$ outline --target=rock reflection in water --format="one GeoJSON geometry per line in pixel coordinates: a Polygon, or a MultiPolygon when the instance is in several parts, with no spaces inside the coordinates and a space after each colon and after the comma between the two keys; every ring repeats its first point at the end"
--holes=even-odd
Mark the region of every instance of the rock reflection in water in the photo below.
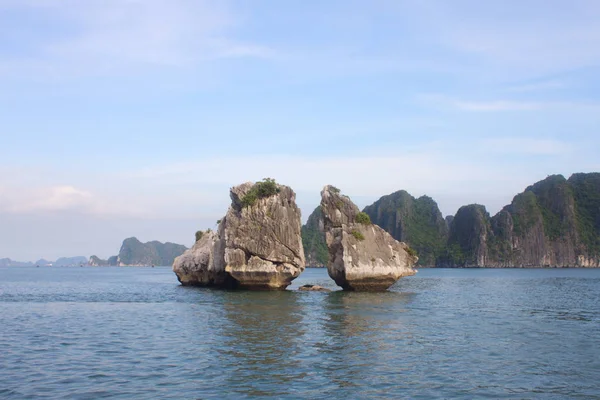
{"type": "Polygon", "coordinates": [[[230,292],[224,299],[223,309],[227,323],[223,325],[222,338],[224,342],[221,363],[221,369],[228,372],[224,382],[232,392],[253,396],[282,396],[290,393],[291,382],[301,380],[306,374],[305,369],[299,367],[298,362],[293,356],[301,351],[299,339],[303,336],[302,317],[302,308],[297,300],[298,293],[286,291],[282,292],[230,292]]]}
{"type": "Polygon", "coordinates": [[[390,370],[390,365],[397,364],[397,352],[402,351],[398,346],[398,340],[411,338],[410,328],[404,324],[403,318],[404,306],[412,300],[414,294],[393,292],[379,293],[340,292],[329,293],[324,306],[328,318],[324,325],[326,334],[330,339],[328,346],[322,347],[322,352],[328,355],[323,366],[323,373],[340,389],[360,388],[364,395],[384,395],[392,385],[398,386],[396,372],[403,368],[401,364],[390,370]],[[365,387],[366,382],[370,383],[369,387],[365,387]],[[374,387],[371,383],[378,383],[374,387]]]}

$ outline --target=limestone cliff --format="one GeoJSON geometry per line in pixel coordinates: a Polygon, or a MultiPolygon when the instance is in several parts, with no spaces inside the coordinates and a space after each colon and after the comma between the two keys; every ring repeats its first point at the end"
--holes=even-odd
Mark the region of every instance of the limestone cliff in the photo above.
{"type": "Polygon", "coordinates": [[[600,267],[600,173],[577,173],[566,179],[560,175],[553,175],[526,188],[524,192],[515,196],[512,202],[491,218],[483,205],[470,205],[461,207],[455,216],[446,216],[444,229],[436,203],[425,195],[417,200],[403,190],[384,197],[364,210],[376,224],[417,250],[422,266],[434,265],[438,267],[600,267]]]}
{"type": "Polygon", "coordinates": [[[492,235],[489,215],[484,206],[475,204],[460,207],[451,224],[448,240],[444,253],[439,256],[437,260],[437,266],[442,267],[463,266],[468,267],[472,266],[485,265],[488,253],[487,244],[487,239],[492,235]]]}
{"type": "Polygon", "coordinates": [[[327,245],[329,252],[328,272],[331,278],[340,286],[346,290],[374,291],[387,289],[403,276],[415,275],[415,271],[412,267],[418,260],[413,251],[404,243],[396,241],[391,235],[377,225],[372,224],[369,218],[365,213],[361,213],[355,204],[346,196],[342,195],[338,189],[328,184],[321,193],[321,208],[327,245]]]}
{"type": "Polygon", "coordinates": [[[438,266],[520,267],[600,267],[600,174],[575,174],[568,180],[560,175],[553,175],[526,188],[524,192],[515,196],[512,202],[491,218],[483,206],[467,206],[460,209],[452,222],[446,254],[438,266]]]}
{"type": "Polygon", "coordinates": [[[324,267],[327,265],[328,257],[328,253],[327,246],[325,242],[325,236],[322,218],[322,213],[320,207],[317,207],[311,214],[308,219],[306,224],[302,226],[302,239],[306,260],[306,265],[309,267],[324,267]]]}
{"type": "Polygon", "coordinates": [[[137,238],[133,237],[124,240],[118,255],[117,265],[122,266],[146,266],[155,265],[157,266],[172,265],[175,258],[188,249],[184,246],[169,242],[163,243],[157,241],[153,241],[145,243],[140,242],[137,238]]]}
{"type": "Polygon", "coordinates": [[[419,258],[419,265],[428,266],[435,266],[437,258],[443,253],[448,237],[448,226],[441,213],[436,202],[428,196],[422,196],[416,199],[406,191],[402,190],[380,198],[372,205],[365,207],[363,211],[369,215],[373,223],[377,224],[391,234],[396,240],[408,243],[413,248],[417,251],[419,258]]]}

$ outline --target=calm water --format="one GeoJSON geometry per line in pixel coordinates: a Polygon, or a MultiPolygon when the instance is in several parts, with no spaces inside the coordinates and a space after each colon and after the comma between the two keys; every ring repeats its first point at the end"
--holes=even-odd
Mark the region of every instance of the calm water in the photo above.
{"type": "MultiPolygon", "coordinates": [[[[417,276],[403,279],[388,293],[230,292],[180,287],[170,268],[0,268],[0,399],[55,398],[187,399],[268,397],[279,398],[556,398],[600,398],[600,270],[421,270],[417,276]]],[[[306,270],[291,288],[307,282],[335,288],[324,270],[306,270]]]]}

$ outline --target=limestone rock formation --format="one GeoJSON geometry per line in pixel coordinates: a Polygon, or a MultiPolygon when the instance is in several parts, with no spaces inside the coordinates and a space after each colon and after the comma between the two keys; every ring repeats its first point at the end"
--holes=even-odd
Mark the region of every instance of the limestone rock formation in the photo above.
{"type": "Polygon", "coordinates": [[[215,263],[214,253],[215,245],[218,241],[218,237],[216,233],[210,230],[203,233],[201,237],[192,247],[174,260],[173,269],[180,283],[185,286],[227,287],[232,285],[231,279],[224,269],[224,266],[222,262],[215,263]]]}
{"type": "Polygon", "coordinates": [[[118,256],[112,256],[107,259],[108,260],[101,259],[98,257],[94,255],[92,255],[88,261],[88,265],[97,267],[100,266],[117,266],[118,264],[118,256]]]}
{"type": "Polygon", "coordinates": [[[247,183],[231,188],[230,195],[232,202],[225,217],[219,221],[218,233],[204,232],[191,250],[174,260],[173,269],[182,285],[225,287],[262,290],[283,290],[305,269],[305,261],[301,235],[301,213],[295,202],[295,194],[291,188],[276,183],[269,178],[257,183],[247,183]]]}
{"type": "Polygon", "coordinates": [[[157,241],[153,241],[145,243],[140,242],[137,238],[132,237],[124,240],[119,253],[117,263],[120,266],[144,266],[157,265],[161,266],[172,265],[176,257],[184,253],[187,249],[185,246],[169,242],[163,243],[157,241]]]}
{"type": "Polygon", "coordinates": [[[329,251],[328,273],[335,282],[345,290],[370,291],[377,291],[386,290],[399,279],[405,276],[414,275],[416,271],[412,268],[418,259],[412,250],[404,243],[396,241],[391,235],[377,225],[372,224],[366,215],[360,212],[356,205],[346,196],[342,195],[338,189],[328,184],[321,192],[321,205],[326,241],[329,251]]]}
{"type": "Polygon", "coordinates": [[[325,242],[325,235],[323,229],[322,213],[319,206],[309,215],[306,224],[302,226],[302,238],[306,261],[306,266],[315,268],[324,267],[326,266],[328,259],[328,253],[327,246],[325,242]]]}
{"type": "Polygon", "coordinates": [[[493,235],[489,214],[483,205],[475,204],[460,207],[453,219],[447,244],[444,255],[440,256],[437,261],[437,267],[452,267],[458,263],[462,266],[469,267],[480,265],[487,265],[489,256],[487,242],[493,235]]]}
{"type": "Polygon", "coordinates": [[[216,265],[220,267],[223,262],[224,269],[237,283],[240,288],[270,290],[283,290],[305,269],[305,261],[301,235],[301,213],[295,202],[295,194],[290,187],[277,184],[271,179],[256,183],[246,183],[232,188],[230,192],[232,203],[226,215],[219,225],[218,240],[215,246],[216,265]]]}
{"type": "Polygon", "coordinates": [[[407,243],[418,252],[420,266],[435,266],[437,258],[443,253],[448,237],[448,223],[443,217],[436,202],[428,196],[422,196],[418,198],[411,196],[408,192],[401,190],[381,198],[371,205],[362,210],[369,215],[373,223],[381,227],[391,234],[396,240],[407,243]]]}
{"type": "Polygon", "coordinates": [[[515,196],[512,202],[491,218],[482,205],[461,206],[452,223],[445,255],[439,258],[437,266],[458,267],[600,267],[600,173],[589,174],[574,174],[568,180],[560,175],[553,175],[526,188],[524,192],[515,196]]]}

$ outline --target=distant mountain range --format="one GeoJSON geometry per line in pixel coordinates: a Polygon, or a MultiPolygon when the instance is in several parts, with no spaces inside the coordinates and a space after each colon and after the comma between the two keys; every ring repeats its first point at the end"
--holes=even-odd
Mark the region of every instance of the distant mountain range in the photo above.
{"type": "MultiPolygon", "coordinates": [[[[553,175],[526,188],[524,192],[516,195],[512,202],[495,215],[491,217],[483,205],[473,204],[461,207],[455,215],[443,218],[436,202],[428,196],[416,198],[402,190],[383,197],[364,209],[374,223],[385,229],[396,239],[407,243],[418,252],[420,266],[443,267],[600,267],[600,173],[577,173],[567,179],[561,175],[553,175]]],[[[327,254],[323,253],[324,237],[319,228],[320,212],[317,208],[303,227],[303,238],[307,264],[325,265],[327,254]]]]}
{"type": "Polygon", "coordinates": [[[0,259],[0,267],[17,266],[75,266],[86,265],[88,261],[86,257],[82,256],[78,256],[76,257],[62,257],[54,261],[50,261],[43,259],[38,260],[35,262],[23,262],[11,260],[10,258],[6,258],[0,259]]]}
{"type": "Polygon", "coordinates": [[[103,260],[94,255],[89,260],[89,265],[96,266],[163,266],[172,265],[175,258],[187,250],[185,246],[169,242],[163,243],[157,241],[153,241],[145,243],[140,242],[137,238],[132,237],[124,240],[118,255],[110,257],[108,260],[103,260]]]}
{"type": "Polygon", "coordinates": [[[0,267],[57,266],[78,266],[82,265],[99,266],[163,266],[172,265],[175,258],[183,253],[188,247],[170,242],[164,243],[153,241],[145,243],[140,242],[137,238],[132,237],[124,240],[118,255],[110,257],[106,260],[101,259],[93,254],[89,259],[83,256],[73,257],[62,257],[54,261],[50,261],[42,259],[35,262],[21,262],[12,260],[9,258],[0,259],[0,267]]]}

